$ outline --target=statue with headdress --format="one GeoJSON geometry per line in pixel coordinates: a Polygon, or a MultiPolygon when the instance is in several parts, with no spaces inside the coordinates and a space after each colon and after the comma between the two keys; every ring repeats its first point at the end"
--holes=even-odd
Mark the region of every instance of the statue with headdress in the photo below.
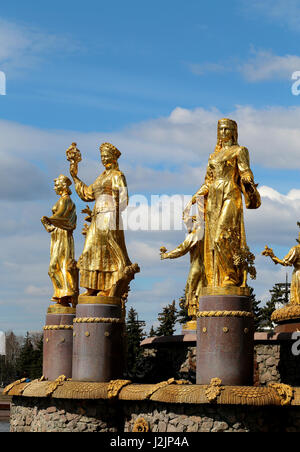
{"type": "Polygon", "coordinates": [[[199,197],[197,200],[197,210],[196,215],[189,215],[192,207],[192,200],[188,203],[183,213],[183,220],[188,232],[184,241],[173,250],[169,251],[164,247],[160,247],[160,255],[162,260],[169,259],[174,259],[186,255],[188,252],[190,255],[190,268],[185,289],[185,307],[182,300],[180,303],[181,308],[186,307],[190,319],[183,327],[184,330],[196,330],[198,304],[198,300],[201,289],[205,284],[205,274],[203,261],[204,243],[204,226],[203,215],[204,209],[203,200],[199,197]]]}
{"type": "Polygon", "coordinates": [[[249,153],[246,147],[239,146],[237,123],[230,119],[225,118],[218,121],[218,138],[215,150],[209,157],[207,169],[204,183],[193,197],[192,202],[195,203],[198,197],[204,197],[204,210],[205,232],[204,243],[205,293],[216,293],[220,287],[222,293],[240,294],[247,285],[247,273],[255,279],[254,256],[247,247],[244,223],[242,194],[244,196],[245,204],[247,209],[257,209],[262,202],[250,168],[249,153]]]}
{"type": "MultiPolygon", "coordinates": [[[[281,308],[274,311],[271,317],[271,320],[277,323],[296,321],[298,322],[297,327],[299,327],[300,317],[300,232],[297,240],[298,244],[292,247],[283,259],[277,258],[272,248],[266,246],[262,253],[262,255],[269,257],[275,264],[279,264],[286,267],[293,267],[294,269],[292,275],[290,291],[290,299],[288,304],[281,308]]],[[[300,226],[299,222],[298,225],[300,226]]]]}
{"type": "Polygon", "coordinates": [[[41,221],[47,232],[51,234],[50,256],[49,275],[53,284],[53,293],[52,300],[58,304],[67,307],[71,304],[74,308],[77,304],[78,292],[78,272],[75,261],[73,232],[76,227],[76,207],[70,197],[71,193],[70,187],[72,183],[70,179],[63,175],[61,175],[54,180],[54,190],[60,197],[56,204],[52,207],[52,217],[43,216],[41,221]]]}
{"type": "Polygon", "coordinates": [[[127,253],[121,214],[128,205],[128,194],[125,176],[119,169],[118,162],[121,152],[113,145],[109,143],[104,143],[100,145],[101,160],[105,169],[91,185],[87,185],[78,178],[78,164],[81,160],[81,155],[74,142],[67,150],[67,157],[70,162],[70,173],[74,181],[76,192],[81,199],[86,202],[95,202],[93,210],[86,209],[82,212],[88,213],[86,220],[91,224],[84,227],[85,242],[83,251],[78,261],[78,266],[80,273],[80,286],[87,290],[81,296],[90,297],[101,296],[127,298],[130,282],[139,268],[137,264],[132,264],[127,253]]]}

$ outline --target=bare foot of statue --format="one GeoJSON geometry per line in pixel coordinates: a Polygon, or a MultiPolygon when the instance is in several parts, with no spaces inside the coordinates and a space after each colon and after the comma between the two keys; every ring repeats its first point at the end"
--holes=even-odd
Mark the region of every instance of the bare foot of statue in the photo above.
{"type": "Polygon", "coordinates": [[[236,284],[236,282],[232,280],[229,276],[227,276],[224,278],[223,285],[224,287],[229,286],[235,286],[236,284]]]}

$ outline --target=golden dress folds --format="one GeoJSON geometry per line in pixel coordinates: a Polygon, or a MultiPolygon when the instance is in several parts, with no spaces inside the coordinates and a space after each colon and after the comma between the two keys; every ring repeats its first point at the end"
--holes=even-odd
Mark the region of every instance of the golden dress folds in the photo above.
{"type": "Polygon", "coordinates": [[[69,195],[63,195],[57,202],[52,209],[53,215],[47,219],[52,224],[51,237],[49,275],[52,281],[54,290],[53,299],[61,299],[62,297],[73,296],[77,295],[77,272],[74,251],[74,246],[73,231],[76,227],[76,208],[69,195]]]}
{"type": "Polygon", "coordinates": [[[298,245],[290,250],[288,254],[284,257],[283,261],[284,265],[289,266],[294,266],[294,270],[292,276],[290,292],[290,303],[294,305],[295,304],[300,305],[300,246],[298,245]]]}
{"type": "Polygon", "coordinates": [[[247,246],[245,232],[243,214],[242,192],[245,195],[246,208],[258,208],[260,204],[260,197],[255,185],[249,162],[249,154],[247,148],[236,145],[217,149],[209,158],[205,182],[196,194],[205,196],[205,227],[204,256],[206,285],[211,286],[223,286],[230,285],[241,286],[243,279],[243,275],[239,268],[234,264],[235,253],[247,246]]]}
{"type": "Polygon", "coordinates": [[[128,195],[126,181],[125,177],[119,169],[107,169],[89,187],[77,178],[75,184],[75,188],[77,193],[82,200],[86,202],[95,201],[90,227],[87,232],[83,251],[78,261],[78,267],[80,270],[80,286],[87,288],[101,291],[103,295],[109,295],[113,287],[122,277],[127,266],[131,265],[126,248],[121,216],[121,212],[127,207],[128,201],[128,195]]]}

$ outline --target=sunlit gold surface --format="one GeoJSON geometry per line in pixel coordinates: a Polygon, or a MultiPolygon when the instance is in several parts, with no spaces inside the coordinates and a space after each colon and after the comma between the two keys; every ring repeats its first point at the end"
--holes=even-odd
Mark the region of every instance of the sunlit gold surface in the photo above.
{"type": "Polygon", "coordinates": [[[202,287],[199,292],[199,296],[223,295],[250,296],[250,292],[249,287],[242,287],[230,286],[222,287],[209,286],[205,287],[202,287]]]}
{"type": "MultiPolygon", "coordinates": [[[[266,246],[261,255],[267,256],[271,258],[275,264],[279,264],[285,266],[293,266],[294,270],[292,276],[290,292],[290,305],[300,305],[300,245],[298,244],[290,249],[287,255],[281,260],[276,257],[272,249],[266,246]]],[[[299,240],[300,238],[300,232],[299,234],[299,240]]]]}
{"type": "Polygon", "coordinates": [[[192,331],[196,331],[197,327],[197,322],[196,320],[192,320],[190,321],[189,321],[183,325],[182,330],[192,331]]]}
{"type": "Polygon", "coordinates": [[[259,208],[261,204],[261,199],[250,168],[249,153],[247,148],[238,145],[238,135],[236,122],[225,118],[218,121],[218,141],[214,152],[210,155],[204,183],[193,197],[192,202],[187,205],[184,212],[184,219],[192,204],[197,204],[201,216],[202,210],[203,225],[198,221],[197,227],[191,228],[184,242],[174,250],[169,252],[162,246],[161,251],[161,259],[176,258],[190,252],[191,264],[185,292],[189,315],[195,320],[199,297],[209,295],[230,295],[249,296],[249,289],[247,285],[247,275],[255,280],[256,274],[254,263],[255,257],[247,247],[244,223],[242,194],[244,196],[246,208],[253,209],[259,208]]]}
{"type": "MultiPolygon", "coordinates": [[[[271,320],[277,323],[283,322],[287,320],[291,320],[300,319],[300,245],[295,245],[297,246],[292,247],[286,256],[282,260],[276,257],[273,251],[273,249],[266,246],[262,254],[263,255],[271,258],[275,264],[279,264],[285,266],[293,266],[294,270],[292,276],[290,291],[290,300],[288,304],[282,308],[276,310],[272,313],[271,320]]],[[[300,236],[299,232],[299,237],[297,241],[299,242],[300,236]]]]}
{"type": "Polygon", "coordinates": [[[203,204],[201,199],[197,202],[198,212],[198,217],[191,217],[189,213],[192,205],[192,201],[187,205],[183,214],[183,218],[189,232],[184,241],[173,250],[168,252],[165,247],[161,247],[160,251],[161,259],[174,259],[183,256],[189,252],[190,254],[190,268],[185,289],[185,303],[188,310],[188,314],[192,320],[185,325],[184,329],[196,329],[196,316],[198,308],[198,298],[205,280],[205,274],[203,262],[204,245],[203,232],[204,225],[201,219],[203,216],[203,204]]]}
{"type": "Polygon", "coordinates": [[[67,306],[72,303],[73,307],[77,305],[78,289],[78,271],[76,267],[74,252],[74,248],[73,231],[76,227],[76,208],[70,197],[71,191],[69,187],[72,183],[66,176],[60,175],[55,181],[54,190],[60,197],[58,201],[52,209],[53,215],[50,217],[43,216],[41,220],[44,227],[51,235],[50,258],[49,275],[52,281],[54,291],[52,301],[56,301],[59,304],[67,306]]]}
{"type": "MultiPolygon", "coordinates": [[[[121,298],[119,297],[110,297],[99,295],[101,296],[93,296],[92,299],[93,304],[107,304],[120,305],[121,307],[121,298]]],[[[79,295],[78,300],[78,304],[90,304],[91,302],[91,297],[89,296],[79,295]]]]}
{"type": "Polygon", "coordinates": [[[80,286],[88,290],[82,295],[93,297],[99,295],[126,298],[129,290],[129,283],[134,278],[134,274],[140,270],[137,264],[131,264],[127,252],[122,224],[121,213],[127,206],[128,202],[127,186],[125,176],[119,169],[117,161],[121,154],[117,148],[109,143],[103,143],[100,148],[101,154],[101,159],[105,169],[99,176],[94,183],[88,186],[78,178],[78,163],[82,158],[74,142],[67,151],[67,157],[70,162],[70,173],[74,181],[76,192],[83,201],[88,202],[96,201],[92,212],[85,210],[88,215],[86,221],[90,222],[90,226],[85,225],[84,232],[86,238],[83,251],[78,261],[78,267],[80,271],[80,286]]]}
{"type": "Polygon", "coordinates": [[[113,395],[116,400],[134,401],[138,402],[148,400],[158,402],[182,404],[206,404],[210,402],[219,405],[239,405],[262,406],[272,405],[276,406],[289,405],[300,406],[300,388],[294,388],[288,385],[276,384],[270,384],[266,387],[234,386],[223,386],[217,379],[213,379],[209,385],[182,384],[183,382],[172,379],[156,384],[132,384],[128,381],[104,383],[96,382],[88,382],[66,381],[63,375],[55,381],[40,381],[36,380],[30,383],[20,380],[10,385],[4,389],[4,393],[11,396],[34,397],[48,397],[56,399],[72,399],[76,400],[89,399],[108,399],[113,395]]]}
{"type": "Polygon", "coordinates": [[[50,314],[75,314],[76,312],[76,308],[71,307],[63,306],[59,304],[55,304],[57,305],[50,305],[48,308],[47,313],[50,314]]]}
{"type": "MultiPolygon", "coordinates": [[[[247,148],[239,146],[237,140],[238,135],[236,122],[228,119],[221,119],[218,124],[218,141],[214,152],[210,155],[206,173],[205,181],[193,198],[194,203],[199,196],[204,196],[204,215],[205,225],[204,248],[205,286],[210,286],[215,293],[235,293],[237,288],[243,288],[247,286],[247,273],[254,279],[256,275],[254,264],[254,256],[247,247],[244,224],[242,194],[244,195],[246,208],[255,209],[260,206],[261,201],[249,163],[249,154],[247,148]]],[[[202,288],[202,294],[206,290],[202,288]]]]}

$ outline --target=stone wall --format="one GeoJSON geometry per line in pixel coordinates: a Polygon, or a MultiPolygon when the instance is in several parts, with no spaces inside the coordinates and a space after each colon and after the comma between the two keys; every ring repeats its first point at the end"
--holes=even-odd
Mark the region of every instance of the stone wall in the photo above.
{"type": "Polygon", "coordinates": [[[149,401],[134,402],[130,401],[117,401],[111,402],[100,400],[71,400],[25,397],[13,397],[11,416],[11,432],[18,432],[132,432],[136,420],[142,417],[147,422],[150,432],[170,433],[185,432],[291,432],[300,430],[300,412],[299,407],[279,407],[275,406],[269,407],[218,405],[168,404],[149,401]]]}
{"type": "Polygon", "coordinates": [[[281,346],[276,344],[268,345],[263,344],[259,344],[255,346],[255,356],[254,360],[256,373],[255,384],[265,385],[271,382],[281,382],[280,367],[279,365],[280,361],[280,350],[281,346]]]}
{"type": "Polygon", "coordinates": [[[87,400],[71,400],[40,398],[36,398],[14,397],[11,406],[11,432],[110,432],[116,432],[122,428],[119,424],[122,420],[115,405],[111,404],[104,400],[87,400]]]}
{"type": "MultiPolygon", "coordinates": [[[[196,343],[195,338],[191,334],[189,340],[183,336],[174,336],[169,343],[167,338],[157,338],[151,341],[149,339],[143,342],[144,352],[144,356],[140,367],[144,369],[144,373],[140,372],[141,380],[150,383],[158,382],[173,377],[177,379],[186,379],[195,384],[196,380],[196,343]]],[[[293,341],[291,339],[291,334],[287,333],[272,336],[265,333],[256,333],[254,360],[254,384],[264,386],[271,382],[277,382],[284,383],[294,386],[300,386],[300,356],[293,355],[292,350],[293,341]]]]}

